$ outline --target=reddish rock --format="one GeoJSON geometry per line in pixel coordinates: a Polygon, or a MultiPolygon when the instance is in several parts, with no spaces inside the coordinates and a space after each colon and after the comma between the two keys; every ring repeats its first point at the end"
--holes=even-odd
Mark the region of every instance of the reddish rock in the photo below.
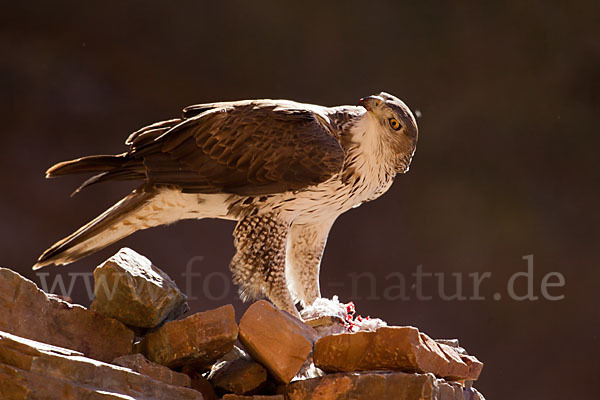
{"type": "Polygon", "coordinates": [[[182,372],[188,375],[191,379],[191,387],[202,394],[204,400],[219,400],[219,397],[210,383],[201,373],[187,365],[182,368],[182,372]]]}
{"type": "Polygon", "coordinates": [[[146,335],[137,348],[151,361],[173,368],[180,367],[187,364],[191,364],[208,366],[232,349],[238,335],[238,327],[235,321],[233,305],[227,305],[213,310],[197,313],[181,320],[168,322],[157,330],[146,335]]]}
{"type": "Polygon", "coordinates": [[[250,396],[231,394],[227,394],[221,399],[226,400],[285,400],[284,396],[282,395],[256,395],[250,396]]]}
{"type": "Polygon", "coordinates": [[[474,357],[461,355],[453,348],[444,344],[439,344],[413,327],[383,327],[374,332],[362,332],[331,335],[319,339],[315,345],[313,358],[316,366],[327,372],[378,370],[395,370],[424,373],[431,372],[437,376],[454,380],[468,379],[473,380],[477,379],[483,365],[474,357]]]}
{"type": "Polygon", "coordinates": [[[152,362],[148,360],[141,354],[133,354],[119,357],[112,361],[112,364],[128,368],[134,371],[148,376],[153,379],[161,381],[174,386],[191,387],[191,380],[189,376],[181,373],[176,372],[164,366],[152,362]]]}
{"type": "Polygon", "coordinates": [[[340,373],[328,375],[318,378],[297,381],[279,388],[279,392],[285,395],[287,400],[340,400],[345,399],[410,400],[483,400],[483,397],[472,397],[476,391],[470,388],[464,388],[456,382],[450,382],[435,378],[433,374],[425,374],[394,372],[371,373],[354,373],[346,374],[340,373]]]}
{"type": "Polygon", "coordinates": [[[87,309],[83,306],[70,304],[53,295],[48,295],[41,290],[31,281],[23,277],[10,269],[0,268],[0,330],[34,340],[79,351],[88,357],[107,362],[119,356],[131,353],[134,335],[132,331],[119,321],[109,318],[87,309]]]}
{"type": "Polygon", "coordinates": [[[122,248],[121,250],[95,269],[94,274],[95,285],[94,289],[95,299],[90,308],[102,314],[116,319],[130,326],[144,328],[152,328],[157,326],[165,320],[172,320],[189,310],[186,297],[178,288],[168,275],[152,264],[150,260],[128,248],[122,248]]]}
{"type": "MultiPolygon", "coordinates": [[[[468,366],[469,370],[469,376],[479,376],[483,368],[483,364],[476,358],[467,354],[466,350],[460,346],[458,339],[435,339],[436,342],[441,345],[446,345],[454,349],[459,355],[461,360],[468,366]]],[[[465,380],[468,382],[472,382],[472,380],[465,380]]],[[[439,346],[443,349],[445,347],[439,346]]]]}
{"type": "Polygon", "coordinates": [[[109,398],[164,399],[177,399],[202,400],[202,394],[191,389],[169,385],[128,369],[86,358],[79,352],[25,339],[0,331],[0,399],[105,399],[109,398]]]}
{"type": "Polygon", "coordinates": [[[258,301],[250,306],[240,321],[240,340],[249,354],[268,369],[275,378],[283,383],[288,383],[298,372],[308,358],[312,350],[313,343],[316,339],[317,335],[313,328],[306,325],[296,318],[285,312],[277,309],[266,301],[258,301]]]}
{"type": "Polygon", "coordinates": [[[254,391],[267,381],[267,372],[263,366],[253,361],[240,358],[232,361],[225,361],[211,374],[210,381],[214,387],[228,393],[240,394],[245,394],[254,391]]]}
{"type": "Polygon", "coordinates": [[[478,378],[482,371],[483,367],[483,363],[479,361],[476,357],[469,355],[465,354],[461,354],[460,357],[463,362],[468,365],[468,372],[467,376],[468,376],[467,380],[471,380],[470,381],[478,379],[478,378]]]}

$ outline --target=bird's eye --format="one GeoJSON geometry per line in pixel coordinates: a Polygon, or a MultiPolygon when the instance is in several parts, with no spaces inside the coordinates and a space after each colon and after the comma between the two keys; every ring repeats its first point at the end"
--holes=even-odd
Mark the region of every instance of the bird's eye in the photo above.
{"type": "Polygon", "coordinates": [[[389,121],[390,126],[395,130],[399,130],[401,127],[401,123],[400,125],[399,121],[394,118],[390,118],[389,121]]]}

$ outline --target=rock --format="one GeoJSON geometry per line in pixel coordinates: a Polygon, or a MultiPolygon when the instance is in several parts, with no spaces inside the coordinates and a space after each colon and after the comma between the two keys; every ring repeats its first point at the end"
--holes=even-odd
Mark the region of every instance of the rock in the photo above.
{"type": "Polygon", "coordinates": [[[71,297],[67,296],[60,295],[51,293],[47,293],[47,296],[50,298],[55,298],[63,301],[69,303],[73,304],[71,297]]]}
{"type": "Polygon", "coordinates": [[[109,399],[113,398],[158,399],[179,399],[202,400],[202,395],[195,390],[166,384],[126,368],[120,367],[83,357],[82,353],[18,337],[4,332],[0,332],[0,398],[7,399],[109,399]]]}
{"type": "Polygon", "coordinates": [[[34,340],[79,351],[88,357],[103,361],[108,362],[119,356],[131,353],[134,335],[132,331],[120,322],[87,309],[83,306],[70,304],[53,295],[48,295],[41,290],[31,281],[23,277],[10,269],[0,268],[0,330],[34,340]]]}
{"type": "Polygon", "coordinates": [[[152,362],[148,360],[141,354],[133,354],[119,357],[113,360],[112,363],[113,364],[128,368],[141,374],[149,376],[153,379],[161,381],[174,386],[191,387],[191,380],[189,376],[181,373],[176,372],[164,366],[152,362]]]}
{"type": "Polygon", "coordinates": [[[171,368],[175,368],[192,363],[200,366],[208,366],[232,349],[238,335],[238,327],[235,321],[233,305],[226,305],[213,310],[197,313],[181,320],[168,322],[156,331],[147,334],[137,347],[149,360],[171,368]]]}
{"type": "Polygon", "coordinates": [[[94,289],[95,299],[91,305],[91,309],[102,314],[116,319],[130,326],[144,328],[154,328],[167,319],[171,321],[189,310],[186,297],[178,288],[168,275],[152,264],[150,260],[128,248],[122,248],[121,250],[95,269],[94,274],[95,285],[94,289]]]}
{"type": "Polygon", "coordinates": [[[219,397],[210,383],[202,374],[188,365],[182,368],[182,372],[188,375],[191,379],[191,387],[202,394],[204,400],[219,400],[219,397]]]}
{"type": "Polygon", "coordinates": [[[485,400],[485,399],[481,393],[479,392],[474,388],[470,387],[467,387],[463,389],[463,400],[485,400]]]}
{"type": "Polygon", "coordinates": [[[460,354],[460,359],[468,365],[468,371],[467,375],[466,380],[472,383],[472,381],[477,380],[482,371],[484,364],[475,357],[470,355],[460,354]]]}
{"type": "Polygon", "coordinates": [[[335,400],[340,399],[417,400],[465,400],[478,399],[478,397],[471,397],[475,391],[470,388],[464,388],[456,382],[448,382],[437,378],[432,374],[425,374],[394,372],[353,373],[347,374],[340,373],[328,375],[319,378],[297,381],[280,387],[278,392],[285,395],[287,400],[335,400]]]}
{"type": "Polygon", "coordinates": [[[315,365],[326,372],[378,370],[397,370],[411,372],[432,373],[439,377],[455,380],[461,380],[465,379],[476,380],[480,374],[483,364],[474,357],[459,354],[454,348],[442,343],[437,343],[433,340],[413,327],[383,327],[374,332],[362,332],[325,336],[316,342],[313,356],[315,365]]]}
{"type": "Polygon", "coordinates": [[[317,335],[313,328],[306,325],[296,318],[285,312],[275,308],[267,301],[261,300],[251,305],[240,320],[240,340],[249,354],[257,361],[267,368],[276,379],[282,383],[288,383],[302,367],[312,351],[312,347],[317,335]]]}
{"type": "Polygon", "coordinates": [[[227,393],[244,394],[251,392],[257,389],[267,381],[267,372],[264,367],[256,362],[240,358],[232,361],[224,361],[211,375],[210,381],[214,387],[227,393]]]}
{"type": "MultiPolygon", "coordinates": [[[[452,347],[459,355],[460,353],[461,360],[467,364],[469,368],[469,376],[479,376],[483,368],[483,364],[474,357],[469,355],[464,348],[460,346],[458,339],[435,339],[436,342],[441,345],[446,345],[452,347]]],[[[465,380],[464,382],[465,386],[472,386],[473,380],[465,380]]]]}
{"type": "Polygon", "coordinates": [[[250,396],[231,394],[225,394],[222,399],[225,400],[285,400],[284,396],[282,395],[256,395],[250,396]]]}
{"type": "Polygon", "coordinates": [[[461,354],[466,354],[466,351],[461,347],[460,346],[458,339],[435,339],[436,343],[444,344],[449,346],[455,348],[455,350],[461,354]]]}

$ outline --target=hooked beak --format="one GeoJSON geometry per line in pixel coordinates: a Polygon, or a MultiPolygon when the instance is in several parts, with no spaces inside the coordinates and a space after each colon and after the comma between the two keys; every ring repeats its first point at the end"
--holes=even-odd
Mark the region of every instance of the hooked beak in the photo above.
{"type": "Polygon", "coordinates": [[[371,95],[373,96],[368,96],[360,99],[358,105],[363,106],[367,111],[372,112],[377,108],[379,108],[384,101],[384,99],[378,96],[371,95]]]}

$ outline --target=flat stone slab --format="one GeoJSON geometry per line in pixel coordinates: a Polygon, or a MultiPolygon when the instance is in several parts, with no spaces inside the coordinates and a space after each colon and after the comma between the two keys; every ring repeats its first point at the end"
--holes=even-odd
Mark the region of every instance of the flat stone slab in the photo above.
{"type": "Polygon", "coordinates": [[[466,388],[455,382],[450,382],[437,378],[432,374],[425,374],[394,372],[383,373],[371,372],[367,373],[338,373],[316,378],[298,381],[280,387],[278,391],[289,400],[336,400],[359,399],[396,400],[485,400],[475,389],[466,388]]]}
{"type": "Polygon", "coordinates": [[[254,359],[262,364],[280,383],[289,383],[300,370],[311,353],[313,344],[317,337],[316,331],[298,319],[283,311],[277,309],[269,302],[262,300],[251,305],[240,320],[240,340],[246,350],[254,359]]]}
{"type": "Polygon", "coordinates": [[[167,399],[202,400],[200,392],[187,388],[169,385],[128,369],[84,357],[82,353],[23,338],[0,331],[0,398],[5,399],[129,399],[167,399]]]}
{"type": "Polygon", "coordinates": [[[173,280],[156,266],[147,258],[128,248],[123,248],[94,270],[94,290],[95,298],[90,308],[99,313],[116,319],[130,326],[144,328],[153,328],[166,320],[172,320],[190,310],[185,296],[179,289],[173,280]]]}
{"type": "Polygon", "coordinates": [[[112,364],[128,368],[139,373],[174,386],[191,387],[191,380],[189,376],[181,373],[176,372],[166,367],[148,360],[141,354],[138,353],[119,357],[112,361],[112,364]]]}
{"type": "Polygon", "coordinates": [[[315,365],[322,370],[329,372],[340,372],[379,370],[392,370],[409,372],[432,373],[439,377],[451,380],[477,380],[484,365],[474,357],[457,353],[456,348],[436,342],[413,327],[382,327],[374,332],[364,332],[337,334],[323,337],[316,342],[313,356],[315,365]]]}
{"type": "Polygon", "coordinates": [[[215,361],[231,350],[238,336],[238,327],[235,320],[235,313],[232,305],[226,305],[213,310],[196,313],[182,320],[167,322],[157,330],[147,334],[136,348],[144,354],[149,360],[171,368],[181,367],[187,364],[195,364],[209,366],[215,361]]]}
{"type": "Polygon", "coordinates": [[[131,353],[133,344],[134,333],[118,320],[104,316],[79,305],[75,305],[62,300],[55,296],[47,294],[37,287],[35,283],[7,268],[0,268],[0,330],[34,340],[79,351],[88,357],[102,361],[109,362],[119,356],[131,353]]]}

